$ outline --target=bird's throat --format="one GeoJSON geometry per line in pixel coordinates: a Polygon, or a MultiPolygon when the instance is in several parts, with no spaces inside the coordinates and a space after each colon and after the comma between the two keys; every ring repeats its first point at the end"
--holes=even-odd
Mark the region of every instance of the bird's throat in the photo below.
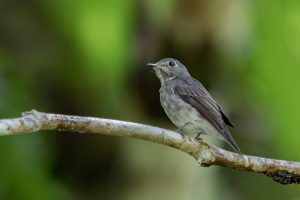
{"type": "Polygon", "coordinates": [[[163,85],[165,81],[168,77],[168,74],[163,70],[159,68],[154,68],[154,70],[156,74],[156,75],[160,81],[162,85],[163,85]]]}

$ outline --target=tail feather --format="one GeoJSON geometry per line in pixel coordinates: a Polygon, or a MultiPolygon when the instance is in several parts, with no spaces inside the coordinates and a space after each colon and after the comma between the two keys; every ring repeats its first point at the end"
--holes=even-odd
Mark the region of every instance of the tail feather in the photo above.
{"type": "Polygon", "coordinates": [[[224,138],[229,145],[238,153],[242,155],[242,153],[238,145],[232,136],[228,128],[227,127],[225,128],[223,134],[224,132],[224,138]]]}

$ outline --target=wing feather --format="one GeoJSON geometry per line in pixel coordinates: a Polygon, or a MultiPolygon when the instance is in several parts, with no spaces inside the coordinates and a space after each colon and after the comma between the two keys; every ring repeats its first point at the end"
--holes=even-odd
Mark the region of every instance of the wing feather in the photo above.
{"type": "Polygon", "coordinates": [[[241,152],[237,144],[231,135],[227,126],[225,125],[234,126],[225,115],[220,108],[217,103],[200,83],[193,78],[193,84],[179,84],[174,87],[174,93],[184,101],[192,106],[207,120],[218,130],[227,142],[231,145],[233,149],[239,153],[241,152]]]}

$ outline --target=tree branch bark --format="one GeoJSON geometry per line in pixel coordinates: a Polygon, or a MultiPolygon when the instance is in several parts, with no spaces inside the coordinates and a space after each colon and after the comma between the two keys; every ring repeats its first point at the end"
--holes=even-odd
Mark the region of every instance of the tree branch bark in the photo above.
{"type": "Polygon", "coordinates": [[[291,184],[293,183],[300,184],[300,162],[293,162],[281,160],[277,160],[260,157],[241,155],[212,146],[187,136],[183,136],[176,132],[151,126],[136,123],[107,119],[96,118],[44,113],[33,110],[28,112],[23,113],[22,117],[18,118],[0,120],[0,136],[8,135],[21,134],[45,130],[68,131],[83,133],[94,133],[115,136],[126,136],[145,140],[167,145],[180,150],[189,154],[195,158],[201,166],[207,167],[212,165],[216,165],[229,168],[265,174],[281,184],[291,184]]]}

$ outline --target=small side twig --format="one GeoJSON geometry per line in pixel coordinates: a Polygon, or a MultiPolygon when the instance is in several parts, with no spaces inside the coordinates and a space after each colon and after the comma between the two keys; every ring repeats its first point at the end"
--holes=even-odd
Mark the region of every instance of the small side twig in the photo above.
{"type": "Polygon", "coordinates": [[[190,137],[181,135],[176,132],[151,126],[136,123],[107,119],[96,118],[44,113],[33,110],[25,113],[24,112],[22,117],[18,118],[0,120],[0,136],[18,134],[22,134],[44,130],[69,131],[83,133],[94,133],[115,136],[126,136],[141,139],[158,143],[173,147],[189,154],[197,160],[201,166],[207,167],[212,165],[216,165],[229,168],[253,172],[262,173],[270,177],[274,180],[282,184],[291,184],[293,183],[300,184],[300,162],[294,162],[282,160],[277,160],[260,157],[241,155],[218,148],[196,140],[190,137]]]}

